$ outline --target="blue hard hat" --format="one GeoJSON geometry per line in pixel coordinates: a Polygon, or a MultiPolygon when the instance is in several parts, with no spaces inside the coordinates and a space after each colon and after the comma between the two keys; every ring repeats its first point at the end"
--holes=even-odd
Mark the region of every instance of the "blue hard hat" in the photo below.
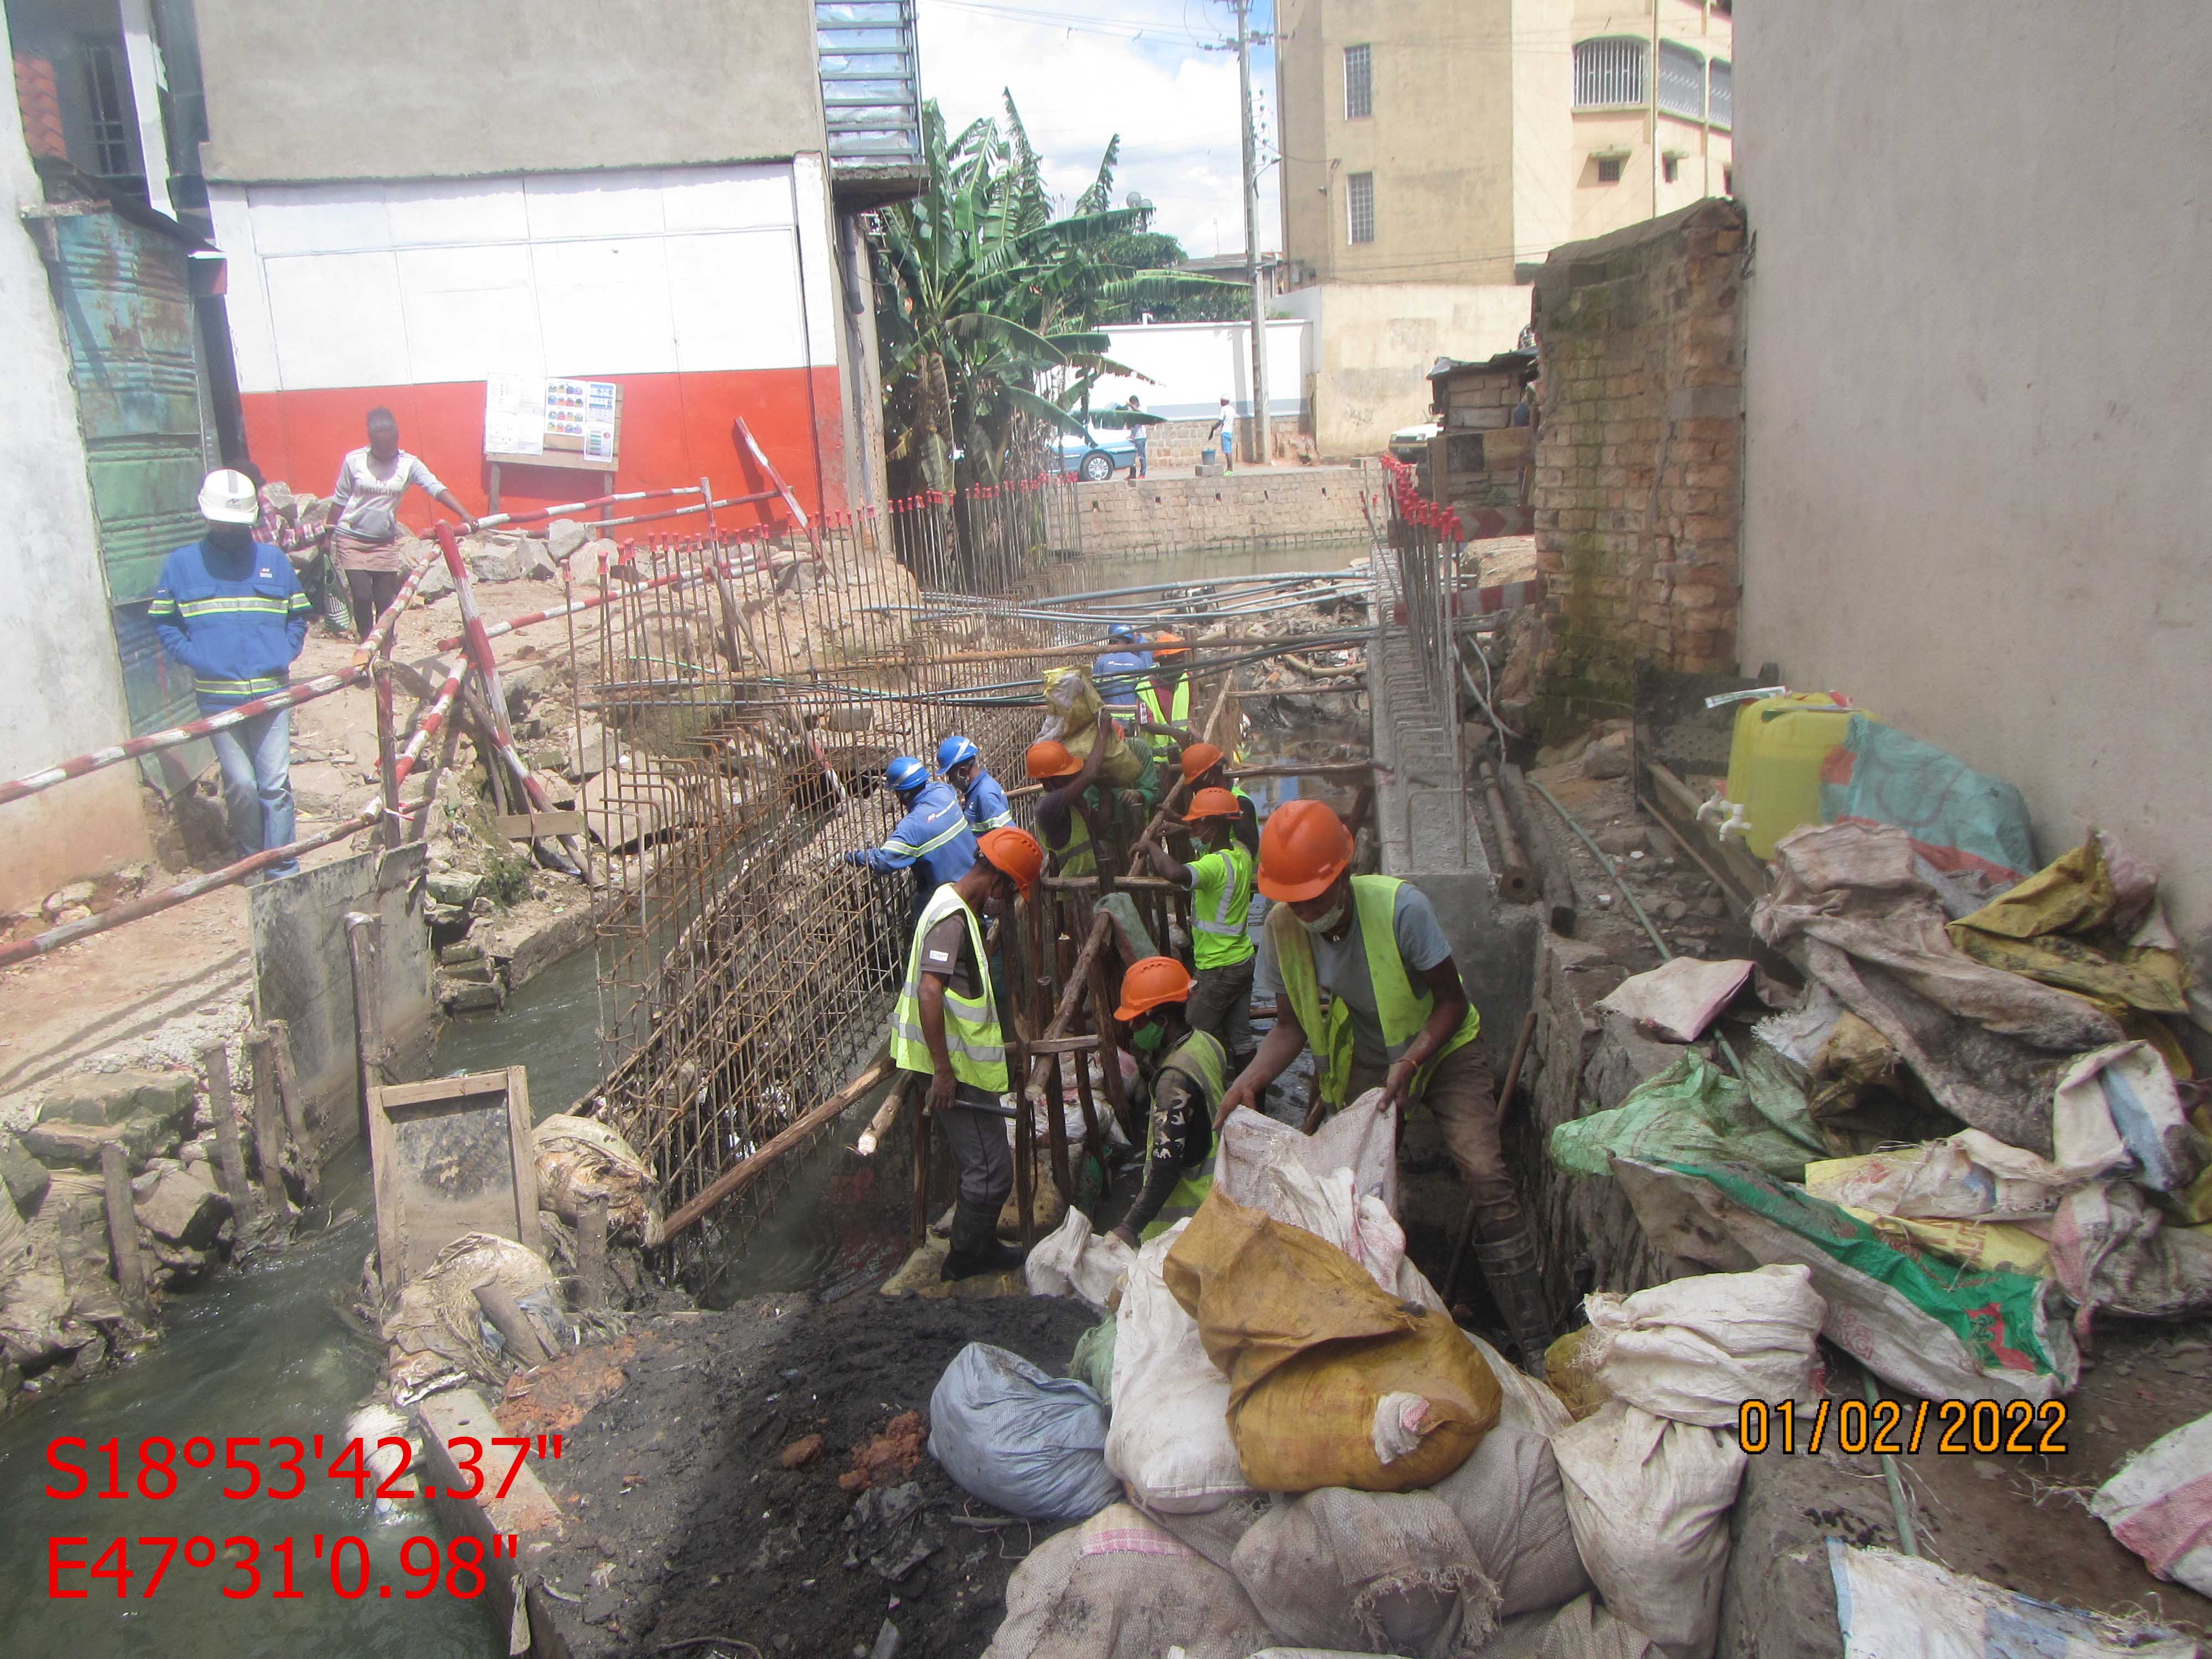
{"type": "Polygon", "coordinates": [[[889,761],[886,769],[886,776],[890,787],[896,792],[902,794],[922,788],[929,781],[928,769],[920,759],[902,755],[889,761]]]}
{"type": "Polygon", "coordinates": [[[937,749],[937,761],[939,772],[948,772],[954,767],[977,757],[978,751],[973,742],[964,736],[956,734],[944,738],[937,749]]]}
{"type": "Polygon", "coordinates": [[[1115,623],[1109,627],[1107,636],[1110,641],[1127,643],[1137,643],[1140,637],[1134,627],[1125,623],[1115,623]]]}

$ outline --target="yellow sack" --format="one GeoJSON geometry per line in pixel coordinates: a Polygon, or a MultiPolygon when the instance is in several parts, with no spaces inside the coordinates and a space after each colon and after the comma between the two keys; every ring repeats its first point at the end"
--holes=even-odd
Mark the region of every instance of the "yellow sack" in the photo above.
{"type": "Polygon", "coordinates": [[[1228,1424],[1245,1480],[1260,1491],[1297,1492],[1329,1486],[1391,1493],[1429,1487],[1458,1468],[1500,1418],[1501,1390],[1487,1364],[1447,1316],[1385,1293],[1358,1261],[1318,1236],[1231,1201],[1217,1190],[1207,1198],[1163,1264],[1166,1287],[1197,1322],[1206,1355],[1231,1381],[1228,1424]]]}
{"type": "Polygon", "coordinates": [[[1546,1352],[1544,1379],[1577,1422],[1589,1416],[1613,1395],[1600,1376],[1600,1363],[1607,1343],[1606,1334],[1588,1326],[1557,1339],[1546,1352]]]}
{"type": "Polygon", "coordinates": [[[1872,1228],[1883,1243],[1907,1255],[1932,1254],[1980,1272],[2009,1271],[2032,1276],[2047,1276],[2048,1240],[2018,1224],[1942,1218],[1899,1218],[1839,1204],[1843,1212],[1872,1228]]]}
{"type": "MultiPolygon", "coordinates": [[[[1048,715],[1039,738],[1060,739],[1079,761],[1087,757],[1093,743],[1102,701],[1085,669],[1077,665],[1044,670],[1042,682],[1048,715]]],[[[1143,773],[1143,759],[1130,749],[1116,728],[1110,728],[1108,750],[1099,769],[1100,781],[1115,790],[1137,787],[1143,773]]]]}

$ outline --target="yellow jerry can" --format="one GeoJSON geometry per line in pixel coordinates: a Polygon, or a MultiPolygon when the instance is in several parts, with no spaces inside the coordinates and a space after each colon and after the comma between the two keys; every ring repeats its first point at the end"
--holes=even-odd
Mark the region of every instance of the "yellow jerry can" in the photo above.
{"type": "Polygon", "coordinates": [[[1746,848],[1761,860],[1771,859],[1776,842],[1801,826],[1819,822],[1821,770],[1829,753],[1843,742],[1851,714],[1872,712],[1854,707],[1841,693],[1790,692],[1741,704],[1733,730],[1725,795],[1738,810],[1729,812],[1728,822],[1741,830],[1746,848]]]}

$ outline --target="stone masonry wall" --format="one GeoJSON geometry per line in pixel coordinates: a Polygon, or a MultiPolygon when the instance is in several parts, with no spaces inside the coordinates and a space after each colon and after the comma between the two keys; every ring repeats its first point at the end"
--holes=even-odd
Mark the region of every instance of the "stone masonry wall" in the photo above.
{"type": "Polygon", "coordinates": [[[1115,481],[1076,485],[1081,552],[1087,556],[1167,552],[1249,544],[1365,538],[1369,532],[1361,490],[1380,490],[1380,469],[1335,466],[1241,471],[1221,477],[1115,481]]]}
{"type": "Polygon", "coordinates": [[[1638,658],[1683,672],[1724,672],[1735,660],[1738,605],[1742,345],[1739,321],[1745,234],[1743,213],[1735,203],[1715,199],[1602,239],[1562,246],[1552,253],[1537,281],[1534,309],[1541,367],[1541,418],[1533,497],[1539,564],[1547,585],[1547,636],[1540,662],[1537,717],[1555,735],[1597,716],[1626,713],[1632,665],[1638,658]]]}

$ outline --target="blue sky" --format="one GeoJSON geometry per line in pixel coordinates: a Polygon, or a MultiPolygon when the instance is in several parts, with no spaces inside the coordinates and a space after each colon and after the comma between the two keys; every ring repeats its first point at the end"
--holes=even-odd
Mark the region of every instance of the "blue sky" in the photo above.
{"type": "MultiPolygon", "coordinates": [[[[954,132],[978,116],[1000,112],[1002,90],[1010,89],[1046,166],[1048,186],[1066,199],[1089,185],[1109,137],[1121,133],[1116,201],[1137,191],[1156,204],[1155,228],[1177,235],[1193,256],[1242,251],[1243,238],[1239,188],[1240,143],[1232,8],[1224,0],[1092,0],[1085,6],[1059,0],[919,0],[923,91],[939,102],[954,132]]],[[[1265,139],[1273,135],[1273,57],[1261,46],[1255,53],[1254,82],[1265,139]]],[[[1261,240],[1264,249],[1279,248],[1275,171],[1261,174],[1261,240]]],[[[1260,33],[1273,27],[1273,0],[1255,0],[1253,27],[1260,33]]]]}

